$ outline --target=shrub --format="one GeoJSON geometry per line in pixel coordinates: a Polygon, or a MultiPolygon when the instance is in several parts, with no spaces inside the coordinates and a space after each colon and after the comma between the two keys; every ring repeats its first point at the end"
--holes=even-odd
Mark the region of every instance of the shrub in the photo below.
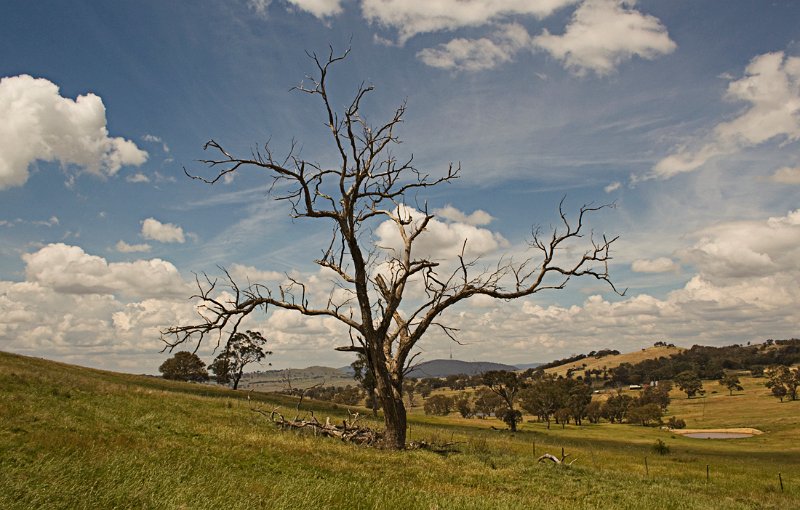
{"type": "Polygon", "coordinates": [[[668,427],[671,429],[682,429],[686,427],[686,422],[682,419],[677,418],[673,415],[668,421],[668,427]]]}
{"type": "Polygon", "coordinates": [[[668,454],[670,450],[668,445],[662,440],[660,439],[659,438],[653,446],[653,451],[654,451],[660,455],[664,455],[668,454]]]}

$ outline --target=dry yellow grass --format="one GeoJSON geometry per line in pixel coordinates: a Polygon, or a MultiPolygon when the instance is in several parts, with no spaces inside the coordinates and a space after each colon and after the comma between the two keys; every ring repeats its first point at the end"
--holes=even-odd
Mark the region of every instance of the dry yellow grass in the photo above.
{"type": "Polygon", "coordinates": [[[616,355],[606,356],[598,359],[591,357],[587,358],[563,365],[545,370],[545,373],[564,376],[571,369],[579,369],[578,375],[582,375],[583,370],[602,369],[604,368],[609,369],[614,368],[623,363],[629,363],[634,364],[649,359],[656,359],[660,357],[668,357],[685,350],[679,347],[651,347],[637,351],[616,355]]]}

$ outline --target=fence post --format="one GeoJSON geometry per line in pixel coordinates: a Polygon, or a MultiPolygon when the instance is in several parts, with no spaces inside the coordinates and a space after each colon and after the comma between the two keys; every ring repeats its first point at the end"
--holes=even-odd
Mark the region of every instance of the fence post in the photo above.
{"type": "Polygon", "coordinates": [[[781,492],[785,491],[784,490],[784,487],[781,474],[780,471],[778,474],[780,486],[781,492]]]}

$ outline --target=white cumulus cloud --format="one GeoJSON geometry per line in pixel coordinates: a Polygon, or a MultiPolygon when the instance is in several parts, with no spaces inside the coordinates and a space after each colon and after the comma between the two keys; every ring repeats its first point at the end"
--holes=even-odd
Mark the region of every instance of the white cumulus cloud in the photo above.
{"type": "Polygon", "coordinates": [[[279,281],[285,280],[285,274],[278,272],[258,269],[252,266],[245,265],[234,263],[227,269],[232,279],[239,284],[243,284],[247,282],[254,283],[259,283],[279,281]]]}
{"type": "MultiPolygon", "coordinates": [[[[464,253],[467,259],[484,256],[493,253],[501,248],[508,247],[509,243],[501,234],[467,223],[454,221],[444,222],[434,218],[428,224],[425,230],[415,241],[412,256],[437,260],[456,260],[466,242],[464,253]]],[[[397,253],[401,252],[403,245],[402,236],[396,224],[390,219],[380,224],[375,232],[377,245],[397,253]]],[[[404,218],[411,217],[413,226],[424,219],[423,213],[407,206],[400,205],[397,212],[404,218]]],[[[449,217],[466,217],[463,212],[450,208],[449,217]]],[[[409,233],[411,225],[405,227],[409,233]]],[[[477,219],[485,220],[480,215],[477,219]]]]}
{"type": "Polygon", "coordinates": [[[318,18],[324,18],[336,15],[342,12],[341,0],[287,0],[288,3],[302,10],[310,13],[318,18]]]}
{"type": "Polygon", "coordinates": [[[185,243],[185,237],[183,229],[179,226],[169,223],[163,223],[153,218],[148,218],[142,221],[141,235],[145,239],[153,240],[164,243],[185,243]]]}
{"type": "Polygon", "coordinates": [[[148,154],[136,146],[132,141],[119,137],[110,137],[106,125],[105,107],[101,98],[92,93],[78,96],[75,100],[61,96],[57,85],[43,78],[35,78],[28,75],[1,78],[0,83],[0,177],[0,189],[22,186],[29,178],[29,168],[35,161],[58,162],[65,167],[74,166],[84,172],[100,176],[114,176],[123,165],[139,166],[147,160],[148,154]]]}
{"type": "Polygon", "coordinates": [[[150,178],[146,175],[142,173],[134,173],[136,174],[130,175],[125,178],[126,182],[133,183],[146,183],[150,182],[150,178]]]}
{"type": "Polygon", "coordinates": [[[104,258],[88,254],[80,247],[58,243],[48,245],[33,253],[22,255],[26,265],[25,273],[27,280],[65,294],[110,294],[138,298],[186,295],[188,287],[173,264],[160,259],[142,260],[120,263],[110,263],[104,258]]]}
{"type": "Polygon", "coordinates": [[[684,261],[694,264],[699,270],[702,277],[716,283],[733,279],[740,280],[749,278],[776,277],[783,275],[790,281],[800,275],[800,210],[796,210],[784,216],[769,218],[765,221],[737,221],[724,223],[702,230],[695,235],[697,241],[681,255],[684,261]]]}
{"type": "Polygon", "coordinates": [[[488,212],[479,209],[468,215],[461,211],[450,205],[446,205],[444,208],[435,210],[434,213],[437,217],[443,218],[454,222],[458,222],[476,226],[487,225],[491,223],[494,219],[488,212]]]}
{"type": "Polygon", "coordinates": [[[361,5],[364,18],[381,26],[397,30],[401,44],[417,34],[456,29],[466,27],[476,27],[503,20],[516,15],[531,16],[542,18],[565,6],[575,3],[579,0],[426,0],[362,0],[361,5]]]}
{"type": "Polygon", "coordinates": [[[143,244],[129,244],[121,240],[116,243],[115,248],[118,252],[123,253],[150,252],[151,246],[145,243],[143,244]]]}
{"type": "Polygon", "coordinates": [[[783,184],[800,184],[800,167],[782,167],[774,172],[770,178],[773,182],[783,184]]]}
{"type": "MultiPolygon", "coordinates": [[[[651,177],[666,179],[681,173],[697,170],[713,157],[732,155],[746,148],[759,145],[768,141],[793,142],[800,139],[800,57],[788,57],[782,52],[761,54],[753,58],[745,70],[745,76],[729,83],[725,96],[726,100],[748,104],[747,108],[731,120],[719,123],[698,144],[686,144],[677,148],[653,167],[651,177]]],[[[792,169],[778,170],[782,179],[791,178],[792,169]]]]}
{"type": "Polygon", "coordinates": [[[553,35],[546,30],[532,41],[534,45],[548,52],[555,58],[562,62],[566,68],[579,75],[583,75],[591,71],[599,75],[610,74],[619,64],[636,56],[647,59],[653,59],[661,55],[668,54],[675,50],[676,45],[670,38],[666,29],[657,18],[642,13],[632,8],[636,2],[632,0],[586,0],[575,12],[563,35],[553,35]]]}
{"type": "Polygon", "coordinates": [[[426,48],[417,53],[417,57],[428,66],[463,71],[478,71],[490,69],[502,63],[511,61],[516,53],[525,48],[530,48],[530,37],[526,29],[521,25],[514,23],[503,26],[487,38],[471,39],[457,38],[435,48],[426,48]]]}
{"type": "Polygon", "coordinates": [[[661,273],[674,271],[678,269],[678,265],[671,259],[666,257],[662,257],[654,259],[637,259],[632,262],[631,269],[633,272],[644,273],[661,273]]]}

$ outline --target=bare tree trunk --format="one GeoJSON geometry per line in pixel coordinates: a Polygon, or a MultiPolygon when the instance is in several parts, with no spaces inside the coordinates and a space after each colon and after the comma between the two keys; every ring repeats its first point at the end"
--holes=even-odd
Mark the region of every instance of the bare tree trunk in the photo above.
{"type": "Polygon", "coordinates": [[[392,370],[386,360],[381,359],[381,352],[374,352],[374,359],[379,359],[378,363],[373,365],[373,373],[375,377],[377,395],[383,408],[385,429],[384,433],[383,446],[389,449],[403,450],[406,446],[407,415],[402,394],[402,386],[403,374],[398,372],[397,366],[392,370]]]}
{"type": "Polygon", "coordinates": [[[404,449],[406,445],[407,416],[405,407],[402,398],[389,397],[389,398],[382,397],[381,400],[383,408],[385,425],[384,438],[384,445],[386,448],[400,450],[404,449]]]}

